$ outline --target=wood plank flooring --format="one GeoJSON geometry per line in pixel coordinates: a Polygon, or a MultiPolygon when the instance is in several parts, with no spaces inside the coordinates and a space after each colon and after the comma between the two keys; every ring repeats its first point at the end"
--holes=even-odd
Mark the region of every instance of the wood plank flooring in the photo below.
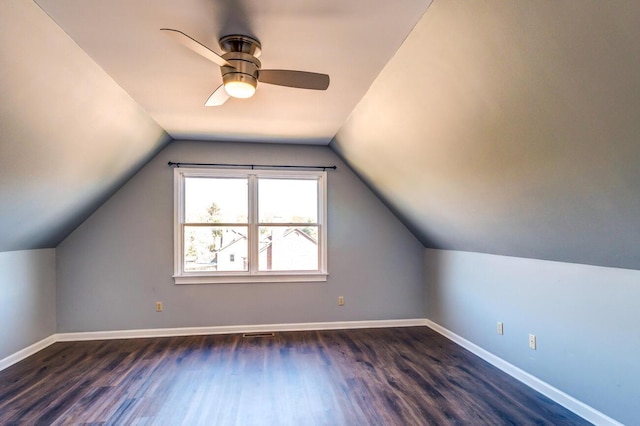
{"type": "Polygon", "coordinates": [[[0,425],[269,425],[583,425],[587,422],[426,327],[274,333],[273,337],[243,337],[239,335],[221,335],[56,343],[0,373],[0,425]]]}

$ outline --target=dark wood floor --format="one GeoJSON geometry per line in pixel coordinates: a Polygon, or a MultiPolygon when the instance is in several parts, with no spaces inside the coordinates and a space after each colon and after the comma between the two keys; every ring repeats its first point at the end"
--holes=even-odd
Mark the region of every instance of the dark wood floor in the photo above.
{"type": "Polygon", "coordinates": [[[588,423],[426,327],[276,333],[273,337],[244,338],[240,335],[224,335],[57,343],[0,373],[0,425],[22,424],[205,425],[444,425],[453,424],[482,425],[579,425],[588,423]]]}

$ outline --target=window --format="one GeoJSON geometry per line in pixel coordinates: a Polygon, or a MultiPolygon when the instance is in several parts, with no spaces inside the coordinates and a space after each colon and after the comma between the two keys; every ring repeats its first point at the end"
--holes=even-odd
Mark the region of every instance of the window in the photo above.
{"type": "Polygon", "coordinates": [[[177,284],[245,282],[327,281],[326,250],[326,171],[291,171],[176,168],[174,172],[174,277],[177,284]]]}

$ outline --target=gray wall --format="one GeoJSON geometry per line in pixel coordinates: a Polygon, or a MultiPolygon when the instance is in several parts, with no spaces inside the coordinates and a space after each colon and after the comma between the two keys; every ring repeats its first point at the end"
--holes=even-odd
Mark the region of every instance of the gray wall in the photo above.
{"type": "Polygon", "coordinates": [[[640,333],[638,313],[640,309],[640,271],[572,264],[472,253],[426,249],[425,257],[428,309],[428,318],[481,347],[611,417],[626,424],[640,424],[639,400],[640,392],[640,333]],[[528,349],[528,333],[537,335],[537,350],[528,349]],[[504,322],[504,336],[496,333],[496,321],[504,322]]]}
{"type": "Polygon", "coordinates": [[[63,332],[182,327],[331,321],[423,318],[426,311],[422,246],[415,238],[340,160],[330,149],[324,146],[303,146],[179,141],[170,144],[85,222],[57,247],[57,297],[58,331],[63,332]],[[167,166],[167,161],[190,162],[276,164],[338,165],[337,171],[328,171],[328,258],[330,275],[326,283],[216,284],[212,285],[174,285],[172,277],[173,214],[173,169],[167,166]],[[155,301],[164,301],[164,313],[155,313],[155,301]],[[345,307],[336,306],[338,295],[345,296],[345,307]]]}
{"type": "Polygon", "coordinates": [[[56,330],[55,323],[56,319],[55,302],[56,283],[55,268],[55,249],[42,249],[38,250],[4,252],[0,252],[0,360],[54,334],[56,330]]]}

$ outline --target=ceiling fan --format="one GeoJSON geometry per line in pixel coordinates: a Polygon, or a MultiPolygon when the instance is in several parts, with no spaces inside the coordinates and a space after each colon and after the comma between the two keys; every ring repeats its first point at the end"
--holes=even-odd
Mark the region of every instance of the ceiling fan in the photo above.
{"type": "Polygon", "coordinates": [[[205,103],[206,106],[218,106],[224,104],[229,97],[242,98],[250,98],[255,92],[258,82],[303,89],[325,90],[329,87],[329,75],[303,71],[273,69],[269,70],[261,70],[261,62],[257,59],[261,53],[261,44],[257,39],[244,35],[231,35],[223,36],[219,41],[220,48],[226,53],[220,55],[181,31],[175,29],[163,28],[160,30],[172,37],[183,45],[220,66],[223,82],[209,97],[205,103]]]}

